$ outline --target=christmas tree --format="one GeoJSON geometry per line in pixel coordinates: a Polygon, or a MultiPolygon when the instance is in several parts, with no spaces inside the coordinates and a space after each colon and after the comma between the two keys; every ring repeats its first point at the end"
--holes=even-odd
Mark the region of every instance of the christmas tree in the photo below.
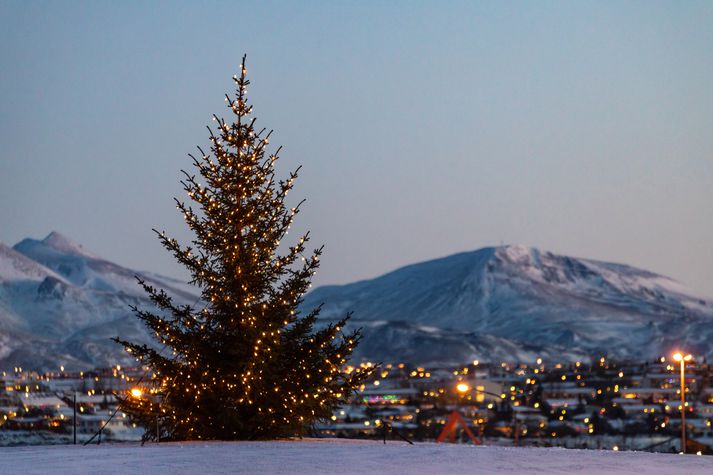
{"type": "Polygon", "coordinates": [[[233,77],[238,89],[233,97],[225,96],[233,117],[232,124],[215,116],[217,131],[210,130],[211,152],[190,156],[198,174],[186,173],[182,185],[197,209],[176,199],[177,206],[194,235],[192,246],[185,246],[157,230],[161,243],[191,272],[192,283],[202,290],[200,305],[177,305],[166,292],[139,281],[157,308],[153,310],[132,308],[161,344],[152,346],[117,339],[150,373],[143,385],[148,387],[121,398],[120,409],[146,428],[144,439],[258,439],[299,436],[316,421],[329,418],[336,406],[343,403],[368,376],[369,370],[342,371],[360,337],[358,330],[345,335],[343,328],[350,316],[326,326],[316,327],[319,308],[303,314],[298,308],[320,261],[321,247],[305,257],[309,232],[283,251],[280,245],[301,206],[289,207],[284,202],[296,179],[299,168],[283,180],[276,180],[274,168],[280,149],[268,154],[269,132],[257,129],[246,94],[247,81],[244,56],[240,75],[233,77]]]}

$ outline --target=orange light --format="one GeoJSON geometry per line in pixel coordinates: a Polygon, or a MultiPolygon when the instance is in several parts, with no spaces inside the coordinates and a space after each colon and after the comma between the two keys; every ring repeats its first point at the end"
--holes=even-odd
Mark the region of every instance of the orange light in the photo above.
{"type": "Polygon", "coordinates": [[[135,398],[140,398],[142,395],[142,390],[138,388],[132,388],[131,391],[131,396],[135,398]]]}
{"type": "Polygon", "coordinates": [[[469,391],[470,390],[470,386],[467,384],[463,382],[461,382],[457,384],[456,387],[457,392],[461,393],[465,393],[469,391]]]}

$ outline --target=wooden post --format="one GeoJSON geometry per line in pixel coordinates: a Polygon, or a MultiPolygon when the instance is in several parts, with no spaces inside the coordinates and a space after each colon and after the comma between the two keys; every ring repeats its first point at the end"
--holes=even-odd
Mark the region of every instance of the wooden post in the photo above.
{"type": "Polygon", "coordinates": [[[77,395],[75,390],[73,397],[73,444],[76,445],[77,443],[77,395]]]}

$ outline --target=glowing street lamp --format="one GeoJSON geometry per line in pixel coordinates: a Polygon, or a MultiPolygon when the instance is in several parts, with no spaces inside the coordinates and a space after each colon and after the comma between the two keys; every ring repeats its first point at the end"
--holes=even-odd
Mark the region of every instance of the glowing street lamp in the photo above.
{"type": "Polygon", "coordinates": [[[688,354],[684,356],[679,351],[673,355],[673,360],[680,362],[680,386],[681,429],[681,452],[686,454],[686,441],[685,402],[685,362],[692,361],[692,355],[688,354]]]}
{"type": "MultiPolygon", "coordinates": [[[[143,393],[141,389],[137,387],[130,389],[130,395],[134,398],[139,399],[142,397],[143,393]]],[[[160,443],[160,427],[159,412],[157,412],[156,419],[156,431],[157,443],[160,443]]],[[[159,411],[160,409],[160,401],[159,403],[159,411]]]]}
{"type": "MultiPolygon", "coordinates": [[[[484,390],[482,386],[472,387],[464,381],[461,381],[456,384],[455,389],[459,395],[464,396],[472,391],[485,395],[493,396],[502,399],[506,399],[506,394],[504,393],[498,394],[484,390]]],[[[518,446],[519,434],[517,419],[515,411],[513,411],[513,421],[514,445],[518,446]]],[[[474,436],[468,432],[469,430],[463,421],[462,423],[470,438],[475,441],[474,436]]],[[[449,429],[450,425],[447,424],[439,439],[443,437],[449,429]]],[[[458,411],[454,411],[451,417],[455,417],[458,411]]],[[[492,408],[492,404],[488,404],[488,409],[492,408]]],[[[456,416],[459,418],[462,416],[458,415],[456,416]]],[[[514,390],[513,386],[510,390],[514,390]]],[[[513,395],[512,399],[514,399],[513,395]]]]}

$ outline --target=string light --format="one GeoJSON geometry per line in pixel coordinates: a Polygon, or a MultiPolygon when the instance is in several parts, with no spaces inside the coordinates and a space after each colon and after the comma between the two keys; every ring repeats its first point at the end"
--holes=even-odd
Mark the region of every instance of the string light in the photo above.
{"type": "Polygon", "coordinates": [[[191,283],[201,288],[201,300],[193,305],[177,305],[167,293],[139,281],[160,312],[133,309],[161,343],[172,349],[168,358],[151,347],[121,340],[127,351],[154,373],[147,388],[135,388],[137,393],[121,400],[121,410],[146,427],[146,436],[176,439],[215,439],[300,436],[308,424],[331,417],[333,409],[363,384],[375,368],[364,368],[347,372],[342,370],[359,339],[359,332],[343,334],[348,315],[336,324],[314,329],[319,308],[302,316],[297,310],[320,263],[321,247],[306,256],[309,232],[281,254],[279,249],[303,202],[288,208],[284,202],[298,175],[299,167],[284,180],[276,180],[274,166],[282,149],[266,154],[272,131],[257,129],[247,97],[247,72],[244,57],[240,76],[232,76],[238,89],[233,97],[225,95],[228,109],[235,115],[232,124],[214,115],[216,134],[209,126],[210,154],[198,148],[197,158],[190,154],[198,175],[185,172],[182,186],[196,209],[176,199],[176,206],[195,237],[192,246],[183,246],[162,231],[157,233],[160,241],[192,275],[191,283]]]}

